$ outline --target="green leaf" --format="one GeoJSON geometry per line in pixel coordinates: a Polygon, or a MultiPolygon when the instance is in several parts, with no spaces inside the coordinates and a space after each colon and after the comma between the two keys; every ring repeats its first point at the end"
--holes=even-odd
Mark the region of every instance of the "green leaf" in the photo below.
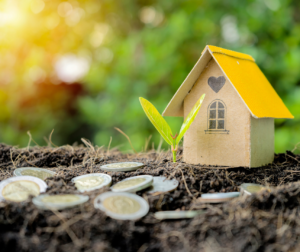
{"type": "Polygon", "coordinates": [[[145,113],[151,122],[167,143],[171,145],[173,144],[173,140],[171,136],[171,134],[173,135],[170,127],[163,117],[160,114],[157,110],[150,102],[145,99],[141,97],[139,99],[141,104],[143,108],[145,113]]]}
{"type": "Polygon", "coordinates": [[[194,120],[196,116],[197,115],[203,101],[205,96],[205,94],[204,93],[196,103],[188,115],[183,123],[178,136],[176,139],[176,145],[178,145],[178,144],[194,120]]]}

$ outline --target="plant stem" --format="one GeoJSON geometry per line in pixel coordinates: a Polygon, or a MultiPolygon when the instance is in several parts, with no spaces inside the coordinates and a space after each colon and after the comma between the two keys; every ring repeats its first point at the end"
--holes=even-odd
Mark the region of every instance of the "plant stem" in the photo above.
{"type": "Polygon", "coordinates": [[[173,153],[173,163],[176,163],[176,152],[178,151],[174,150],[172,151],[173,153]]]}

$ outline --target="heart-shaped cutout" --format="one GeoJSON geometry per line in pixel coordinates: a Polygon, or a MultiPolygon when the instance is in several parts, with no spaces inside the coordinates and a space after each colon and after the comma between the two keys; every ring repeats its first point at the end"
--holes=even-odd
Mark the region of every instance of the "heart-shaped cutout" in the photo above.
{"type": "Polygon", "coordinates": [[[208,84],[212,89],[214,92],[218,93],[224,85],[226,81],[224,77],[222,76],[217,77],[219,78],[214,77],[210,77],[208,80],[208,84]]]}

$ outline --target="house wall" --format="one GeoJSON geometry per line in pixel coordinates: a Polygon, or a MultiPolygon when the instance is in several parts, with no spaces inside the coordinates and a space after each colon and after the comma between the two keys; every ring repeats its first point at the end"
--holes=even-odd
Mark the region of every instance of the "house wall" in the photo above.
{"type": "Polygon", "coordinates": [[[274,158],[274,118],[266,118],[256,119],[251,116],[251,160],[250,167],[259,167],[273,162],[274,158]]]}
{"type": "Polygon", "coordinates": [[[206,94],[203,104],[196,118],[185,135],[183,144],[184,148],[184,161],[190,163],[208,165],[230,166],[234,167],[239,166],[250,166],[250,125],[251,115],[243,101],[223,73],[217,63],[212,59],[200,75],[195,84],[184,100],[184,118],[187,116],[191,109],[202,94],[206,94]],[[205,131],[208,130],[208,107],[210,103],[218,98],[226,104],[226,114],[225,123],[228,134],[223,133],[211,134],[205,131]],[[216,94],[208,84],[208,79],[212,76],[217,77],[221,76],[225,77],[225,84],[216,94]]]}

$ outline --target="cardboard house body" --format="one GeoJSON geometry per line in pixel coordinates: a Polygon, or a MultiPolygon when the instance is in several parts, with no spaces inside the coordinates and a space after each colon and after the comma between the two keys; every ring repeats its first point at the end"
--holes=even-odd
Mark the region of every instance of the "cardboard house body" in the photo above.
{"type": "Polygon", "coordinates": [[[197,116],[184,137],[183,148],[183,158],[186,163],[235,167],[241,166],[250,167],[259,167],[272,162],[274,158],[274,118],[293,118],[293,117],[269,82],[256,64],[254,59],[249,55],[211,46],[206,46],[200,58],[181,86],[173,97],[163,113],[164,116],[179,116],[185,118],[201,95],[205,92],[206,96],[197,116]]]}

